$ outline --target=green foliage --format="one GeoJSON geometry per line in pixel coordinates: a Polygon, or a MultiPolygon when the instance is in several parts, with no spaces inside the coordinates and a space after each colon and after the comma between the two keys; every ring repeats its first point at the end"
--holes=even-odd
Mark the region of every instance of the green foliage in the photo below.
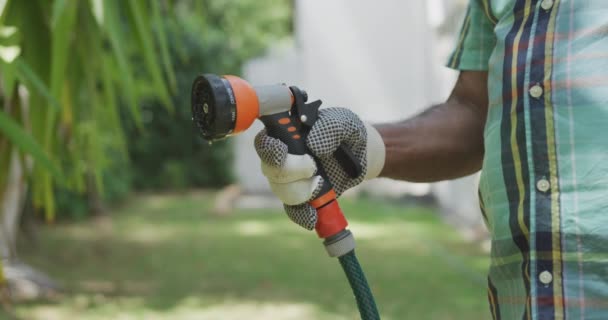
{"type": "Polygon", "coordinates": [[[68,189],[62,188],[55,188],[55,199],[57,208],[58,216],[61,219],[67,218],[73,220],[82,220],[88,216],[89,210],[89,205],[85,196],[81,193],[76,192],[68,189]]]}
{"type": "Polygon", "coordinates": [[[109,0],[34,0],[28,1],[0,0],[0,72],[5,113],[0,120],[0,192],[5,187],[4,183],[8,170],[7,154],[16,147],[33,157],[34,163],[29,179],[34,207],[44,212],[48,220],[53,220],[57,212],[69,216],[71,210],[78,216],[82,210],[85,196],[95,192],[108,201],[119,199],[131,190],[131,181],[137,188],[156,189],[221,186],[230,181],[230,148],[225,142],[210,147],[198,138],[190,125],[189,94],[191,81],[197,73],[206,72],[238,74],[244,61],[263,52],[270,42],[290,32],[290,9],[288,0],[250,0],[234,1],[212,0],[137,0],[131,1],[109,0]],[[23,86],[29,93],[27,100],[18,94],[17,85],[23,86]],[[12,105],[27,106],[22,110],[10,109],[7,101],[19,102],[12,105]]]}
{"type": "MultiPolygon", "coordinates": [[[[96,190],[103,193],[103,175],[113,164],[114,159],[107,156],[125,146],[116,104],[119,98],[127,97],[133,119],[141,118],[138,105],[145,93],[137,91],[136,80],[154,86],[154,92],[146,92],[144,96],[157,95],[170,109],[168,87],[164,82],[162,67],[150,62],[160,61],[160,57],[150,47],[158,41],[149,18],[152,14],[149,6],[150,0],[133,1],[101,0],[80,1],[76,0],[32,1],[5,0],[1,2],[0,19],[0,71],[3,83],[4,110],[10,109],[7,100],[20,107],[20,117],[13,117],[14,122],[23,128],[23,137],[31,136],[35,144],[15,138],[15,123],[1,122],[2,131],[14,133],[0,136],[0,145],[5,151],[17,146],[34,156],[34,166],[29,179],[34,205],[44,211],[48,220],[54,220],[56,209],[56,188],[61,187],[77,193],[85,193],[89,187],[85,181],[91,177],[96,190]],[[130,59],[136,55],[143,56],[148,63],[135,75],[130,59]],[[30,95],[21,95],[14,89],[16,84],[23,86],[30,95]],[[59,179],[48,169],[57,167],[63,179],[59,179]]],[[[8,167],[3,161],[0,170],[0,183],[8,172],[8,167]]],[[[169,77],[173,68],[164,68],[169,77]]]]}
{"type": "MultiPolygon", "coordinates": [[[[232,152],[229,144],[225,141],[210,146],[199,137],[191,124],[191,114],[188,104],[189,96],[174,97],[178,107],[172,116],[156,102],[145,103],[142,110],[145,132],[140,131],[132,124],[126,130],[129,143],[129,152],[131,163],[131,172],[135,188],[140,190],[147,189],[182,189],[188,187],[216,187],[225,185],[232,180],[231,169],[232,152]]],[[[190,73],[177,70],[176,74],[178,87],[183,89],[182,82],[187,81],[189,86],[191,82],[191,77],[186,77],[190,73]]],[[[116,179],[123,179],[119,175],[116,179]]]]}
{"type": "Polygon", "coordinates": [[[7,137],[11,139],[15,146],[22,151],[30,154],[49,171],[57,177],[60,177],[60,173],[55,164],[51,162],[38,143],[33,139],[31,135],[22,128],[16,121],[3,111],[0,109],[0,129],[7,137]]]}
{"type": "Polygon", "coordinates": [[[236,1],[214,0],[193,0],[191,1],[177,1],[175,8],[176,15],[180,18],[173,27],[182,28],[192,35],[201,40],[206,69],[197,71],[224,74],[238,74],[243,62],[262,53],[271,43],[290,33],[292,26],[291,0],[242,0],[236,1]]]}
{"type": "Polygon", "coordinates": [[[124,122],[128,145],[128,150],[134,187],[139,190],[152,189],[182,189],[188,187],[215,187],[224,185],[231,181],[231,152],[229,144],[225,142],[216,144],[211,147],[200,138],[192,126],[190,106],[190,90],[193,78],[200,70],[204,70],[217,59],[205,53],[204,47],[214,46],[200,39],[200,23],[192,22],[197,19],[190,13],[180,13],[183,19],[179,19],[168,25],[168,33],[171,40],[168,47],[176,80],[177,94],[172,97],[172,102],[177,108],[170,114],[157,99],[150,99],[142,104],[143,130],[139,130],[133,122],[124,122]]]}
{"type": "Polygon", "coordinates": [[[190,91],[193,79],[198,73],[239,73],[242,64],[248,59],[260,54],[270,41],[285,35],[289,32],[289,9],[286,2],[266,1],[201,1],[204,7],[198,11],[193,11],[191,4],[183,3],[175,8],[175,13],[178,19],[169,21],[166,25],[170,41],[168,48],[172,60],[178,93],[172,97],[172,103],[177,108],[171,112],[167,111],[157,99],[142,103],[143,132],[139,130],[132,122],[125,122],[134,185],[135,189],[176,189],[192,187],[220,187],[232,181],[232,151],[228,141],[217,142],[211,146],[200,138],[191,123],[190,98],[190,91]],[[276,12],[269,15],[264,12],[276,12]]]}
{"type": "Polygon", "coordinates": [[[90,197],[101,197],[101,201],[111,206],[122,202],[128,195],[132,189],[132,174],[128,160],[122,155],[115,152],[113,156],[114,160],[110,163],[110,167],[102,172],[103,195],[95,194],[96,190],[87,189],[84,193],[76,191],[60,186],[56,186],[54,194],[56,200],[57,212],[57,217],[61,219],[82,220],[90,216],[91,208],[90,197]]]}

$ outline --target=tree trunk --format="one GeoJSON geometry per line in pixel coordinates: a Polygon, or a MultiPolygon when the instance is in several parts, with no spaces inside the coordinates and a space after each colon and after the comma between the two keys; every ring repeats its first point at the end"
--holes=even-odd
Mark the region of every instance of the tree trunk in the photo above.
{"type": "Polygon", "coordinates": [[[6,188],[2,200],[2,223],[0,232],[2,237],[1,238],[0,248],[3,260],[8,261],[16,259],[16,246],[17,234],[19,227],[19,218],[23,207],[25,191],[25,184],[23,171],[23,167],[19,158],[17,150],[12,151],[6,188]]]}
{"type": "MultiPolygon", "coordinates": [[[[28,300],[55,297],[59,292],[59,286],[51,279],[43,273],[20,261],[17,254],[17,240],[20,223],[20,218],[23,211],[27,186],[26,178],[26,172],[30,172],[33,164],[29,157],[25,157],[25,163],[21,161],[18,150],[14,148],[7,151],[11,153],[6,184],[3,194],[0,194],[0,251],[2,262],[1,266],[7,283],[10,295],[13,300],[28,300]]],[[[22,112],[24,127],[31,132],[27,116],[28,100],[27,92],[19,86],[18,93],[20,104],[5,103],[5,109],[9,114],[12,106],[19,106],[22,112]]]]}
{"type": "Polygon", "coordinates": [[[59,291],[59,286],[51,279],[43,273],[18,260],[16,245],[19,228],[19,222],[25,201],[26,185],[23,165],[19,158],[17,150],[13,150],[10,165],[6,188],[2,198],[0,234],[0,249],[2,256],[2,263],[4,274],[8,283],[10,293],[12,298],[16,300],[28,300],[53,297],[57,295],[59,291]]]}
{"type": "Polygon", "coordinates": [[[90,212],[95,216],[105,215],[106,211],[104,205],[103,200],[97,187],[94,174],[90,171],[86,176],[87,194],[87,200],[90,212]]]}

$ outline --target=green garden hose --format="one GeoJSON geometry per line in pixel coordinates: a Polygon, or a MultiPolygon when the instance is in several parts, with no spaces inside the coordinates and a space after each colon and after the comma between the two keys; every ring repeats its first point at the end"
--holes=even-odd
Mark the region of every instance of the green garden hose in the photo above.
{"type": "Polygon", "coordinates": [[[353,292],[360,315],[362,320],[379,320],[380,318],[375,301],[363,271],[355,254],[355,242],[351,230],[345,229],[338,233],[325,239],[324,244],[327,251],[330,257],[337,257],[343,269],[353,292]]]}
{"type": "Polygon", "coordinates": [[[380,318],[375,301],[362,269],[355,254],[355,250],[353,250],[341,256],[338,259],[345,273],[354,294],[359,312],[362,320],[379,320],[380,318]]]}

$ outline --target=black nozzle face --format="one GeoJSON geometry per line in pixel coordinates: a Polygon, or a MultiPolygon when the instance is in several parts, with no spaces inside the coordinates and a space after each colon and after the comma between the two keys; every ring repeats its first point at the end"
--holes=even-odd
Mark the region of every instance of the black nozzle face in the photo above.
{"type": "Polygon", "coordinates": [[[236,116],[236,103],[233,91],[228,80],[213,74],[204,74],[195,79],[192,87],[191,98],[191,105],[193,121],[199,129],[204,139],[211,141],[222,139],[231,134],[235,128],[236,116]]]}

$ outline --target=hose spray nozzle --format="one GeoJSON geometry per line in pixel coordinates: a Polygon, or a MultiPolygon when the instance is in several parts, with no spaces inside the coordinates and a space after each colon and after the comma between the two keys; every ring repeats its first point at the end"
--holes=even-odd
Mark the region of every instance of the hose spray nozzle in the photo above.
{"type": "Polygon", "coordinates": [[[219,76],[211,74],[200,75],[195,79],[192,87],[191,102],[193,119],[205,139],[211,141],[217,140],[243,132],[251,126],[255,119],[261,116],[290,110],[294,100],[293,94],[287,86],[280,84],[254,87],[244,80],[235,76],[219,76]]]}
{"type": "MultiPolygon", "coordinates": [[[[308,95],[297,87],[288,87],[283,84],[260,86],[253,86],[244,80],[235,76],[219,76],[205,73],[194,80],[191,97],[193,120],[205,139],[211,141],[222,139],[247,130],[257,118],[263,123],[269,136],[280,140],[285,143],[290,154],[298,155],[311,154],[305,142],[309,131],[318,118],[320,100],[307,103],[308,95]]],[[[317,175],[324,177],[324,183],[317,197],[308,203],[317,210],[318,220],[315,229],[320,237],[327,238],[338,234],[346,228],[347,223],[336,200],[336,194],[319,160],[315,158],[317,165],[317,175]]],[[[347,148],[339,148],[335,156],[345,159],[345,170],[356,175],[360,174],[361,167],[347,148]]]]}

